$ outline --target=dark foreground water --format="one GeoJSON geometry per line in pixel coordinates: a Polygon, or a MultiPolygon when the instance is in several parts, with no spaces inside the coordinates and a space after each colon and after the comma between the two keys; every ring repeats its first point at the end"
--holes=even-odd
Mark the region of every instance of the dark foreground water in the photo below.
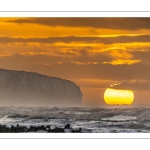
{"type": "MultiPolygon", "coordinates": [[[[53,129],[56,127],[60,128],[64,128],[65,124],[70,124],[73,129],[77,130],[80,128],[82,128],[81,132],[88,133],[108,133],[115,132],[125,133],[146,132],[150,133],[150,108],[139,107],[131,108],[92,108],[70,107],[57,107],[59,108],[53,107],[0,107],[0,125],[5,125],[10,128],[12,124],[15,127],[18,123],[20,127],[21,126],[25,126],[30,129],[30,126],[38,126],[43,125],[45,126],[50,125],[50,128],[53,129]]],[[[71,129],[67,130],[64,131],[66,132],[71,132],[71,129]]]]}

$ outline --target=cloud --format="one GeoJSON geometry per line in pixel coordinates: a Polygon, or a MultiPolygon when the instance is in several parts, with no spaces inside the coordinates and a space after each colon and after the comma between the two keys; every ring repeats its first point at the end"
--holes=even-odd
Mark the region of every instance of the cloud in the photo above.
{"type": "MultiPolygon", "coordinates": [[[[150,47],[149,50],[139,50],[141,51],[137,50],[131,51],[130,53],[133,57],[133,59],[139,59],[143,62],[149,62],[150,64],[150,56],[149,58],[150,54],[150,47]]],[[[142,49],[142,48],[141,47],[141,49],[142,49]]]]}
{"type": "MultiPolygon", "coordinates": [[[[29,58],[33,61],[34,60],[36,60],[41,63],[47,61],[47,63],[67,62],[76,62],[79,64],[95,64],[102,63],[106,61],[109,62],[110,62],[117,58],[113,56],[108,53],[102,52],[98,47],[98,51],[97,48],[95,53],[95,48],[91,47],[83,47],[79,45],[78,47],[78,45],[66,47],[62,46],[57,46],[46,44],[33,44],[21,45],[17,43],[10,43],[8,44],[1,44],[1,49],[0,56],[4,57],[12,55],[12,56],[15,55],[16,56],[17,54],[21,56],[19,57],[26,58],[30,59],[29,58]]],[[[15,59],[18,60],[18,59],[19,58],[15,59]]],[[[12,58],[11,56],[10,59],[12,58]]]]}
{"type": "Polygon", "coordinates": [[[70,17],[64,18],[63,17],[59,18],[50,17],[48,18],[23,18],[11,19],[5,22],[8,22],[22,24],[37,24],[49,26],[58,26],[75,27],[85,27],[100,28],[104,28],[120,30],[120,29],[127,30],[131,30],[146,29],[150,29],[150,25],[149,27],[150,22],[150,18],[143,17],[141,18],[136,17],[136,18],[131,17],[125,18],[126,17],[116,18],[105,18],[95,17],[89,18],[91,17],[85,18],[79,18],[81,17],[75,18],[68,18],[70,17]]]}
{"type": "Polygon", "coordinates": [[[23,69],[29,71],[42,72],[40,73],[46,74],[52,76],[62,77],[68,79],[66,78],[83,79],[87,78],[90,79],[111,80],[123,81],[124,80],[135,80],[133,79],[140,80],[149,80],[150,82],[150,69],[148,69],[150,65],[138,63],[137,64],[127,65],[126,64],[118,65],[104,64],[100,62],[99,63],[95,63],[95,62],[91,60],[91,61],[87,58],[85,59],[81,57],[77,58],[77,57],[72,58],[68,58],[61,56],[54,56],[56,57],[45,55],[38,55],[40,54],[34,55],[24,55],[17,54],[9,56],[8,56],[1,58],[0,59],[1,68],[8,68],[10,65],[12,69],[23,69]],[[78,61],[78,59],[82,60],[83,61],[78,61]]]}
{"type": "Polygon", "coordinates": [[[117,59],[119,60],[115,59],[117,60],[113,60],[110,62],[104,62],[104,64],[108,64],[117,65],[128,64],[129,65],[141,62],[141,60],[132,60],[128,59],[130,60],[126,59],[117,59]]]}
{"type": "MultiPolygon", "coordinates": [[[[2,56],[0,60],[3,64],[4,61],[11,63],[11,62],[15,62],[19,64],[22,64],[27,62],[33,64],[43,64],[47,65],[60,63],[69,63],[76,64],[80,65],[95,64],[103,63],[103,61],[111,61],[112,59],[108,54],[102,53],[94,55],[89,53],[88,52],[85,48],[85,50],[76,49],[76,54],[75,52],[73,53],[69,51],[67,52],[65,52],[53,49],[51,51],[49,48],[49,52],[43,50],[39,51],[39,48],[36,53],[36,48],[35,46],[35,51],[32,52],[33,49],[29,47],[27,47],[28,51],[25,50],[19,53],[13,52],[11,53],[0,53],[0,56],[2,56]]],[[[18,49],[15,50],[19,51],[18,49]]],[[[7,52],[7,50],[5,51],[7,52]]]]}
{"type": "Polygon", "coordinates": [[[121,82],[123,83],[113,85],[111,88],[118,89],[124,89],[139,90],[150,90],[150,82],[132,82],[134,83],[130,82],[121,82]]]}
{"type": "Polygon", "coordinates": [[[30,42],[35,43],[55,43],[59,42],[68,43],[74,42],[91,43],[100,43],[107,44],[120,43],[124,43],[141,42],[150,42],[150,35],[141,35],[137,36],[126,36],[110,37],[80,37],[72,36],[58,37],[54,37],[38,38],[21,38],[5,37],[0,37],[0,43],[12,43],[16,42],[20,43],[26,43],[30,42]]]}

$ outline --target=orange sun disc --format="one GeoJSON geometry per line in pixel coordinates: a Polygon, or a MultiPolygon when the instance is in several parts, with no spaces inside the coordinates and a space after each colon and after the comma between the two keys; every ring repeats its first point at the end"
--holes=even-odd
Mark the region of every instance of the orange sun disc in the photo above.
{"type": "Polygon", "coordinates": [[[134,94],[132,90],[116,89],[111,88],[107,88],[104,93],[104,100],[106,104],[111,105],[124,105],[122,104],[131,105],[133,103],[134,99],[134,94]]]}

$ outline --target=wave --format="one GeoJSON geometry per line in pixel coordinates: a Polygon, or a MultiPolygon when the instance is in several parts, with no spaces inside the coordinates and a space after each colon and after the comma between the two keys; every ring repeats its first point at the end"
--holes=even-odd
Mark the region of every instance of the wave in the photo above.
{"type": "Polygon", "coordinates": [[[83,132],[130,132],[139,132],[137,131],[145,132],[149,132],[150,130],[150,108],[143,108],[145,107],[137,108],[138,107],[132,108],[91,108],[71,107],[0,107],[0,124],[4,124],[9,126],[12,125],[16,125],[18,124],[27,126],[34,125],[48,125],[60,127],[64,127],[64,125],[68,123],[74,128],[84,128],[83,132]]]}

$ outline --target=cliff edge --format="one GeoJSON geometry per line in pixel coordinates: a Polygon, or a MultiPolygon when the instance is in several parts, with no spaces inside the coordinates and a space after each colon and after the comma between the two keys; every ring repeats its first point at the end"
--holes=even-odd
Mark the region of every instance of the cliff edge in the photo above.
{"type": "Polygon", "coordinates": [[[24,105],[28,106],[32,105],[37,106],[43,105],[41,106],[59,106],[57,105],[63,106],[67,105],[72,106],[81,105],[82,101],[82,94],[79,86],[78,86],[74,83],[71,81],[59,78],[53,77],[51,77],[32,72],[18,71],[10,70],[0,69],[0,105],[20,105],[24,106],[24,105]]]}

